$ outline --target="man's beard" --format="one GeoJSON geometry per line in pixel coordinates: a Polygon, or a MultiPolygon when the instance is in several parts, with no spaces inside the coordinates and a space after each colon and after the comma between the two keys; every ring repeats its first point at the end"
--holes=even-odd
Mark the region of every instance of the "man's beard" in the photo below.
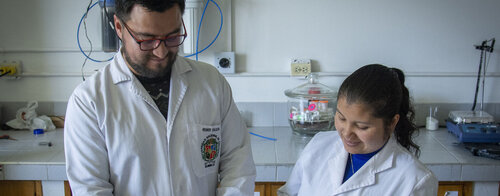
{"type": "Polygon", "coordinates": [[[157,71],[149,69],[146,65],[148,61],[151,57],[151,54],[146,54],[141,60],[140,58],[138,62],[132,60],[124,46],[123,49],[123,55],[128,63],[137,74],[143,77],[151,78],[155,78],[162,77],[169,73],[171,73],[170,72],[175,61],[177,56],[177,54],[169,51],[167,54],[167,65],[164,67],[160,67],[160,70],[157,71]]]}

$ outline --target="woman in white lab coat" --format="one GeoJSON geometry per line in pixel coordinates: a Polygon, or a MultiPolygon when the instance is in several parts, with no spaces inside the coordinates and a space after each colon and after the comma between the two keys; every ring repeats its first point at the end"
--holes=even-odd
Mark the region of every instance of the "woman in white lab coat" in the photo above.
{"type": "Polygon", "coordinates": [[[401,70],[373,64],[362,67],[349,76],[342,84],[339,90],[335,123],[336,131],[318,133],[305,148],[297,161],[289,179],[285,185],[278,190],[278,195],[414,195],[436,195],[438,184],[436,177],[415,157],[419,155],[419,146],[412,141],[412,135],[417,130],[413,122],[414,112],[410,102],[408,89],[404,85],[404,75],[401,70]]]}

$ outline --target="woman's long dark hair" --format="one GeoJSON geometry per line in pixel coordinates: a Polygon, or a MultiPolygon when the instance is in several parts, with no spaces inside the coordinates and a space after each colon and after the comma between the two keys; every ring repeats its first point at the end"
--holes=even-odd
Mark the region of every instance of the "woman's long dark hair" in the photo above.
{"type": "Polygon", "coordinates": [[[346,102],[350,104],[355,103],[365,104],[372,109],[372,115],[377,118],[382,118],[386,127],[390,124],[395,115],[399,114],[400,118],[394,130],[394,134],[398,143],[407,149],[418,157],[420,154],[420,147],[412,141],[412,135],[418,131],[414,122],[414,110],[412,106],[407,87],[404,85],[405,79],[404,73],[400,70],[396,68],[389,68],[383,65],[377,64],[370,64],[360,68],[346,78],[339,89],[338,98],[345,98],[346,102]]]}

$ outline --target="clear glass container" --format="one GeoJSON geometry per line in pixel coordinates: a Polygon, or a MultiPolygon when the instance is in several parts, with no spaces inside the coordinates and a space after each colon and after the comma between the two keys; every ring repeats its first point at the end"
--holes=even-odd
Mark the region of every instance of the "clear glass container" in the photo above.
{"type": "Polygon", "coordinates": [[[288,108],[289,112],[288,117],[289,123],[294,133],[302,135],[313,135],[321,131],[328,131],[333,129],[334,125],[334,116],[335,112],[337,91],[330,88],[320,83],[318,79],[318,74],[312,73],[307,76],[308,82],[295,88],[286,90],[285,94],[288,98],[288,108]]]}
{"type": "Polygon", "coordinates": [[[33,144],[34,150],[40,149],[41,147],[45,146],[50,147],[53,145],[48,136],[47,135],[48,133],[43,129],[34,129],[33,131],[34,141],[33,139],[33,144]]]}

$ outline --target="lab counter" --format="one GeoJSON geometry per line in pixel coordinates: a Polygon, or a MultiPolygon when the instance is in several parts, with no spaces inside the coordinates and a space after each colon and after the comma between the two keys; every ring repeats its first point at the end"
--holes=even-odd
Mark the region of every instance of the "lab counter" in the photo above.
{"type": "MultiPolygon", "coordinates": [[[[43,146],[33,145],[34,137],[30,131],[0,131],[0,135],[6,134],[18,140],[0,139],[0,180],[26,180],[59,181],[67,180],[65,169],[65,164],[63,144],[63,129],[58,129],[54,131],[48,131],[41,140],[50,141],[50,147],[46,142],[43,146]]],[[[420,159],[437,177],[441,181],[469,181],[496,182],[500,181],[500,160],[496,160],[474,156],[461,145],[457,141],[455,136],[443,129],[432,131],[421,129],[416,141],[421,147],[421,154],[420,159]]],[[[305,146],[311,138],[293,134],[289,127],[250,127],[249,131],[269,138],[264,138],[251,135],[252,150],[257,172],[256,182],[283,182],[287,180],[296,161],[305,146]],[[277,140],[269,140],[273,137],[277,140]]]]}
{"type": "MultiPolygon", "coordinates": [[[[439,181],[469,181],[500,182],[500,160],[497,160],[474,156],[460,144],[455,136],[443,128],[435,131],[431,131],[421,128],[419,134],[416,138],[416,143],[420,146],[421,154],[419,158],[436,176],[439,181]]],[[[249,131],[268,137],[276,138],[276,141],[252,136],[251,140],[254,159],[257,171],[257,181],[286,181],[293,168],[294,164],[305,146],[311,138],[307,137],[302,137],[292,133],[290,127],[252,127],[249,131]]]]}
{"type": "Polygon", "coordinates": [[[31,131],[24,130],[16,131],[0,131],[0,135],[7,135],[16,140],[8,139],[0,139],[0,180],[51,180],[58,181],[67,180],[65,169],[65,163],[63,137],[63,129],[57,129],[55,130],[46,132],[40,137],[35,137],[31,131]],[[38,145],[39,141],[43,143],[43,145],[38,145]]]}

